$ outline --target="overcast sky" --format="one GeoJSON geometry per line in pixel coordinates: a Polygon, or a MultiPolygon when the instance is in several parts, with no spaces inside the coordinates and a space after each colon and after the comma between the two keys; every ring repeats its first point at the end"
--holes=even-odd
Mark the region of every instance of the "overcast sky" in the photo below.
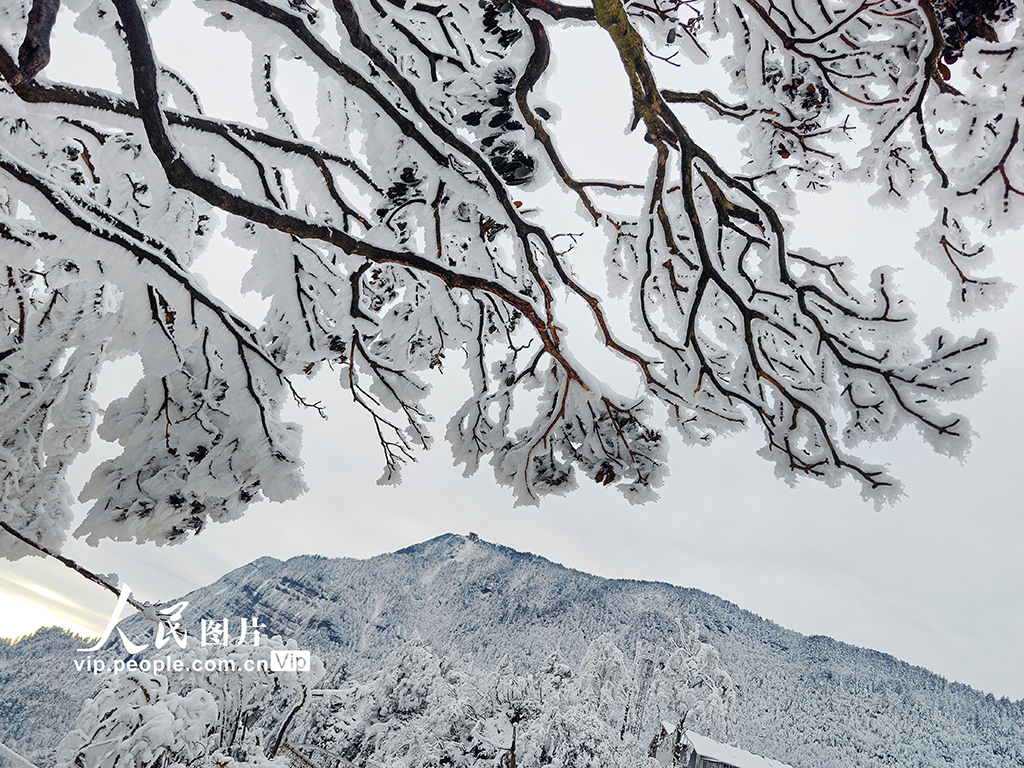
{"type": "MultiPolygon", "coordinates": [[[[589,482],[567,498],[549,498],[540,509],[513,507],[509,492],[496,488],[489,467],[464,480],[443,441],[406,472],[402,487],[377,487],[381,461],[370,426],[326,375],[302,389],[309,399],[329,404],[330,420],[294,413],[304,426],[307,496],[288,504],[257,504],[240,521],[213,527],[181,546],[160,548],[107,543],[96,549],[71,541],[64,552],[99,572],[115,571],[145,599],[168,600],[263,555],[285,558],[306,553],[359,558],[390,551],[448,532],[469,533],[601,576],[654,580],[704,589],[791,629],[877,649],[997,695],[1024,698],[1024,517],[1021,513],[1024,355],[1024,292],[1018,291],[1001,311],[973,316],[957,326],[965,334],[982,325],[994,331],[1001,348],[982,394],[957,408],[969,416],[978,436],[965,464],[935,455],[913,430],[869,450],[872,461],[890,462],[908,491],[902,501],[879,511],[862,501],[852,481],[834,490],[809,481],[791,488],[775,477],[773,465],[754,455],[764,439],[754,432],[721,440],[706,448],[672,447],[671,474],[659,501],[640,507],[628,505],[616,492],[589,482]]],[[[807,202],[794,241],[855,258],[864,274],[880,258],[903,267],[897,282],[919,302],[924,328],[952,324],[944,307],[949,288],[914,252],[913,214],[875,211],[858,202],[871,191],[857,188],[807,202]]],[[[547,97],[564,108],[557,135],[570,164],[583,176],[608,176],[629,170],[596,170],[631,157],[621,138],[628,110],[619,124],[587,113],[587,104],[605,109],[619,73],[599,69],[613,52],[572,32],[555,37],[558,77],[548,84],[547,97]]],[[[0,636],[16,636],[56,620],[80,630],[102,628],[115,599],[57,564],[28,559],[0,565],[0,636]]],[[[216,290],[234,291],[243,265],[233,250],[219,246],[201,265],[216,290]]],[[[994,272],[1024,286],[1020,234],[1005,237],[994,272]]],[[[76,491],[108,447],[101,445],[72,471],[76,491]]],[[[456,396],[442,388],[435,400],[439,438],[456,396]]],[[[231,68],[231,62],[207,51],[186,51],[201,67],[231,68]]],[[[76,80],[59,49],[50,76],[76,80]]],[[[130,367],[109,374],[104,393],[116,393],[130,367]]],[[[253,315],[260,305],[250,297],[245,305],[253,315]]]]}

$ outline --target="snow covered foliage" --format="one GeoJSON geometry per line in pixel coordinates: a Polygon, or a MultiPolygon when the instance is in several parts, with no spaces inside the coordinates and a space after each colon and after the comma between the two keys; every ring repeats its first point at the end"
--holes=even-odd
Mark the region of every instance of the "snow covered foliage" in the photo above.
{"type": "MultiPolygon", "coordinates": [[[[432,438],[425,396],[446,363],[465,367],[469,395],[444,432],[467,473],[487,462],[523,503],[570,490],[585,476],[640,501],[651,498],[665,474],[665,423],[695,445],[748,425],[764,432],[766,454],[785,478],[856,479],[876,498],[899,492],[897,480],[851,451],[914,424],[943,452],[962,453],[971,430],[935,404],[972,393],[992,344],[986,335],[917,337],[911,308],[882,269],[860,284],[846,259],[789,247],[786,222],[796,190],[825,188],[847,171],[875,184],[882,204],[927,195],[937,218],[921,237],[921,251],[951,276],[957,311],[1000,303],[1006,288],[971,271],[985,253],[982,232],[1021,220],[1022,32],[1008,24],[1008,0],[977,6],[926,0],[718,0],[658,3],[595,0],[592,7],[563,6],[549,0],[407,3],[390,0],[196,0],[208,33],[250,69],[257,125],[203,111],[207,82],[191,82],[170,67],[174,46],[156,51],[154,28],[175,23],[181,5],[154,0],[10,0],[0,10],[0,494],[3,520],[44,547],[59,548],[70,524],[67,466],[87,448],[99,414],[93,391],[105,361],[138,355],[143,372],[134,389],[103,412],[97,433],[124,450],[97,468],[82,495],[95,502],[77,535],[169,543],[239,514],[256,498],[287,499],[302,493],[298,429],[280,416],[284,399],[301,399],[301,379],[329,366],[377,429],[388,483],[432,438]],[[548,32],[560,23],[582,26],[613,44],[632,91],[633,124],[651,147],[634,179],[593,182],[577,178],[558,153],[556,108],[539,95],[544,77],[558,77],[548,32]],[[244,322],[192,268],[217,231],[253,254],[242,285],[270,301],[262,325],[244,322]],[[121,92],[45,79],[49,52],[76,39],[49,38],[58,6],[79,35],[100,41],[110,52],[121,92]],[[700,110],[738,130],[745,157],[721,162],[687,130],[688,110],[700,110]],[[733,94],[674,89],[670,64],[680,50],[691,59],[681,83],[727,74],[733,94]],[[543,191],[576,200],[577,217],[552,221],[528,204],[543,191]],[[280,81],[286,64],[315,86],[315,112],[280,81]],[[594,329],[601,357],[575,334],[576,327],[594,329]],[[607,371],[624,366],[634,381],[612,387],[607,371]]],[[[26,546],[3,533],[0,553],[18,557],[26,546]]]]}
{"type": "Polygon", "coordinates": [[[474,668],[469,662],[434,652],[419,644],[407,643],[390,652],[379,665],[371,665],[366,675],[349,681],[313,714],[305,739],[359,766],[389,765],[398,768],[427,768],[431,766],[549,766],[565,768],[651,768],[678,764],[664,745],[676,724],[698,729],[706,725],[719,738],[724,734],[734,694],[729,676],[719,665],[716,651],[693,634],[684,636],[684,645],[669,651],[644,646],[630,664],[609,633],[592,642],[576,673],[555,655],[531,675],[517,674],[508,660],[492,673],[474,668]]]}
{"type": "Polygon", "coordinates": [[[275,637],[258,646],[194,648],[181,655],[183,670],[159,673],[130,670],[108,676],[100,692],[87,702],[74,727],[57,748],[57,768],[113,768],[117,766],[189,766],[247,768],[269,765],[296,710],[308,700],[308,692],[323,674],[323,666],[316,657],[306,672],[271,672],[254,664],[260,660],[267,662],[272,651],[295,647],[294,640],[287,645],[275,637]],[[244,662],[253,662],[250,672],[244,662]]]}
{"type": "Polygon", "coordinates": [[[77,720],[75,729],[62,742],[58,749],[58,767],[70,768],[79,764],[106,768],[122,764],[133,766],[160,764],[186,764],[194,762],[204,751],[204,742],[212,730],[217,714],[217,706],[208,692],[196,688],[184,696],[170,691],[167,676],[131,672],[109,678],[97,697],[89,701],[77,720]]]}

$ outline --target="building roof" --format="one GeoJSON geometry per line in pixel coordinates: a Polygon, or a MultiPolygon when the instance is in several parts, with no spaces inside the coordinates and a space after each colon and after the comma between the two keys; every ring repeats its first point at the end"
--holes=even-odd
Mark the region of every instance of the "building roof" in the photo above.
{"type": "Polygon", "coordinates": [[[719,743],[714,740],[691,731],[686,731],[685,735],[688,742],[702,758],[724,763],[735,768],[790,768],[792,767],[776,760],[753,754],[739,748],[719,743]]]}

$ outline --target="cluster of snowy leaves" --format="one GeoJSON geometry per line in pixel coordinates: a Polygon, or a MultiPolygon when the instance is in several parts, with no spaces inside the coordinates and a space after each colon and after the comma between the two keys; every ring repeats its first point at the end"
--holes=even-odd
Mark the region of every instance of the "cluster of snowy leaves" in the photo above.
{"type": "MultiPolygon", "coordinates": [[[[92,396],[102,362],[138,354],[145,374],[128,396],[117,400],[106,410],[99,428],[100,437],[123,445],[123,453],[98,467],[82,496],[96,500],[79,532],[92,538],[174,541],[212,521],[234,518],[259,494],[278,499],[293,498],[300,490],[297,427],[279,420],[285,380],[252,329],[216,300],[187,268],[209,234],[208,206],[183,193],[156,194],[147,182],[161,173],[131,133],[73,126],[64,131],[27,118],[15,101],[1,122],[0,166],[20,183],[17,196],[0,191],[0,229],[5,233],[3,315],[9,322],[0,375],[0,419],[4,457],[0,477],[4,520],[42,545],[58,551],[70,522],[70,493],[64,478],[68,465],[89,446],[98,408],[92,396]],[[69,180],[68,188],[52,187],[53,177],[69,180]]],[[[24,554],[24,547],[5,535],[0,544],[3,554],[24,554]]]]}
{"type": "Polygon", "coordinates": [[[692,633],[681,632],[682,643],[667,650],[641,644],[629,663],[610,633],[593,640],[575,672],[554,654],[542,668],[529,675],[517,674],[508,658],[496,671],[481,671],[467,662],[414,643],[402,645],[356,679],[350,680],[313,714],[305,739],[359,766],[387,765],[402,768],[527,765],[573,768],[657,768],[661,765],[678,765],[683,751],[675,749],[675,734],[689,728],[724,738],[735,693],[729,675],[722,669],[715,649],[692,633]]]}
{"type": "Polygon", "coordinates": [[[271,672],[266,669],[272,651],[295,650],[295,642],[271,638],[259,645],[192,647],[176,658],[183,663],[183,671],[160,673],[131,670],[111,674],[95,697],[87,701],[72,730],[57,747],[57,768],[102,768],[150,766],[212,768],[216,766],[247,768],[270,765],[282,731],[289,725],[294,711],[307,701],[308,693],[323,675],[323,664],[313,655],[310,669],[304,672],[271,672]],[[246,672],[246,661],[255,670],[246,672]]]}
{"type": "MultiPolygon", "coordinates": [[[[301,379],[329,367],[377,430],[389,483],[431,441],[428,391],[448,360],[464,361],[471,395],[449,420],[445,436],[468,473],[487,461],[523,503],[572,490],[582,477],[617,487],[633,501],[650,499],[666,473],[665,422],[695,445],[747,426],[764,431],[765,453],[787,480],[809,475],[833,484],[854,476],[875,499],[900,493],[898,481],[851,450],[915,424],[942,452],[962,453],[971,430],[935,404],[973,394],[993,345],[987,337],[916,336],[909,302],[896,295],[884,269],[863,287],[842,257],[789,248],[786,223],[797,190],[826,188],[848,170],[878,185],[878,199],[896,204],[923,193],[937,212],[920,248],[951,277],[958,312],[1000,303],[1006,287],[971,271],[986,252],[975,231],[1021,220],[1021,32],[1007,29],[1004,2],[966,19],[963,9],[930,0],[716,0],[657,4],[596,0],[592,8],[529,0],[410,4],[382,0],[196,0],[211,34],[250,68],[258,126],[209,115],[202,106],[207,84],[172,69],[174,50],[155,50],[151,30],[178,22],[170,3],[153,0],[39,0],[39,8],[72,16],[75,33],[97,39],[111,52],[121,92],[46,81],[47,13],[31,15],[29,0],[14,0],[0,9],[0,428],[2,519],[34,542],[59,549],[71,521],[66,466],[86,449],[100,415],[92,393],[104,361],[138,355],[144,371],[135,388],[103,412],[97,433],[124,450],[97,468],[82,497],[95,501],[77,535],[166,543],[241,513],[255,498],[288,499],[302,493],[298,429],[280,418],[285,398],[301,400],[301,379]],[[557,77],[548,31],[560,23],[586,26],[615,45],[651,155],[633,179],[592,182],[575,177],[557,149],[557,109],[534,92],[547,76],[557,77]],[[242,321],[192,269],[217,229],[217,210],[226,237],[253,254],[242,285],[270,300],[259,328],[242,321]],[[689,134],[687,108],[737,126],[746,159],[730,168],[689,134]],[[555,189],[578,200],[577,220],[548,222],[523,202],[536,192],[555,189]],[[689,84],[725,68],[734,94],[675,90],[666,67],[681,49],[691,61],[676,80],[689,84]],[[569,338],[583,308],[605,358],[588,349],[586,365],[569,338]],[[316,85],[316,118],[281,81],[286,66],[316,85]],[[617,388],[606,383],[605,366],[629,367],[635,382],[617,388]],[[581,228],[591,233],[568,250],[557,244],[581,228]],[[944,48],[942,30],[959,30],[955,47],[944,48]],[[603,250],[608,276],[592,274],[603,250]]],[[[0,554],[18,556],[26,549],[3,533],[0,554]]]]}

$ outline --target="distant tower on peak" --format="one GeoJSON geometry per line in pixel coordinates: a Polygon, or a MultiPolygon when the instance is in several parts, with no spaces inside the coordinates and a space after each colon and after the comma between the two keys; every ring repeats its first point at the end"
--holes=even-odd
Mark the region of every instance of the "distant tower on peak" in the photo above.
{"type": "Polygon", "coordinates": [[[467,537],[469,541],[474,542],[479,541],[479,535],[474,532],[470,532],[467,537]]]}

